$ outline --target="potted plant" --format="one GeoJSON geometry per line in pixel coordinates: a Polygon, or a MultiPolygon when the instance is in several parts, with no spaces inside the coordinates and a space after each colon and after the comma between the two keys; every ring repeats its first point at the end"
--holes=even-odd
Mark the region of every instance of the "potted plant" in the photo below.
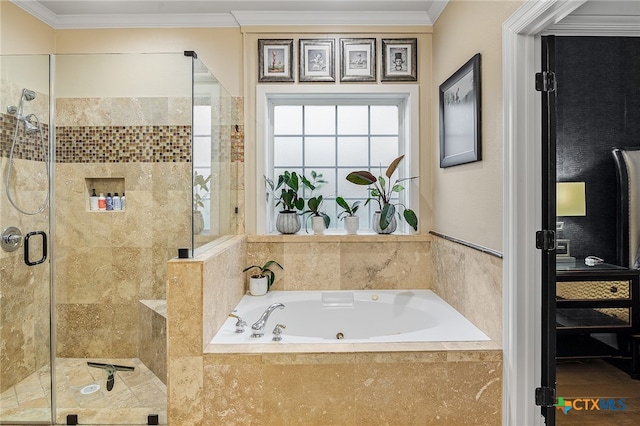
{"type": "Polygon", "coordinates": [[[342,197],[338,196],[336,199],[336,203],[344,210],[338,214],[338,219],[344,220],[344,226],[347,234],[356,234],[359,227],[359,217],[355,214],[359,208],[361,201],[356,201],[350,206],[346,200],[342,197]]]}
{"type": "Polygon", "coordinates": [[[283,234],[294,234],[300,230],[301,224],[297,213],[303,211],[305,204],[304,199],[298,194],[301,187],[306,186],[310,184],[304,176],[300,176],[295,172],[284,171],[283,174],[279,175],[277,183],[270,179],[265,177],[265,181],[269,191],[277,201],[275,207],[282,206],[282,210],[279,213],[276,222],[276,229],[283,234]]]}
{"type": "Polygon", "coordinates": [[[251,295],[258,296],[266,294],[275,280],[275,272],[271,269],[273,265],[277,266],[281,269],[284,269],[276,260],[269,260],[263,265],[252,265],[245,268],[242,272],[246,272],[254,268],[259,268],[259,273],[250,275],[249,284],[249,291],[251,295]]]}
{"type": "Polygon", "coordinates": [[[403,216],[405,220],[416,232],[417,230],[418,219],[414,211],[405,207],[400,203],[392,203],[391,199],[393,194],[402,192],[405,188],[399,183],[405,181],[414,179],[417,177],[398,179],[391,185],[390,180],[398,165],[404,157],[404,154],[393,160],[386,170],[385,175],[387,179],[381,175],[376,178],[373,174],[368,171],[357,171],[349,173],[345,179],[355,184],[368,186],[369,196],[366,201],[365,205],[369,203],[373,198],[378,204],[379,210],[374,213],[372,220],[373,230],[380,234],[388,234],[394,232],[397,226],[395,215],[397,210],[400,220],[403,216]],[[401,218],[399,209],[403,209],[403,214],[401,218]]]}
{"type": "Polygon", "coordinates": [[[208,199],[209,191],[209,184],[211,179],[211,175],[205,177],[196,171],[194,172],[193,187],[193,231],[195,236],[204,230],[204,219],[202,213],[199,209],[204,207],[204,201],[208,199]]]}
{"type": "MultiPolygon", "coordinates": [[[[323,211],[321,211],[322,205],[324,200],[322,195],[315,196],[311,196],[307,202],[308,209],[302,213],[304,214],[308,214],[311,219],[314,234],[321,235],[329,227],[330,221],[330,217],[323,211]]],[[[311,193],[326,182],[322,177],[322,175],[312,171],[311,173],[312,181],[310,181],[308,186],[311,190],[311,193]]]]}

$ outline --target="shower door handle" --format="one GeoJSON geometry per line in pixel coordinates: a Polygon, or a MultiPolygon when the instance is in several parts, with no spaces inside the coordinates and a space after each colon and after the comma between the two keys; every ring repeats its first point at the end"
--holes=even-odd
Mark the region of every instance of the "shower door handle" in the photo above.
{"type": "Polygon", "coordinates": [[[27,266],[32,266],[37,265],[42,263],[46,260],[47,256],[47,237],[45,231],[34,231],[26,234],[24,240],[24,260],[27,266]],[[39,260],[35,261],[31,261],[29,254],[30,253],[29,246],[30,238],[37,235],[42,235],[42,256],[39,260]]]}

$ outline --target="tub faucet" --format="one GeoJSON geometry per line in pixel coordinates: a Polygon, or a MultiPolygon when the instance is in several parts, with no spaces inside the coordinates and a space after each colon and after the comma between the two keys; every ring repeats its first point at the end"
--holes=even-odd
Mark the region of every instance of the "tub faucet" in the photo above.
{"type": "Polygon", "coordinates": [[[264,336],[264,330],[267,321],[271,313],[276,309],[284,309],[285,305],[281,303],[274,303],[267,308],[258,320],[257,322],[252,325],[252,333],[251,337],[257,338],[264,336]]]}

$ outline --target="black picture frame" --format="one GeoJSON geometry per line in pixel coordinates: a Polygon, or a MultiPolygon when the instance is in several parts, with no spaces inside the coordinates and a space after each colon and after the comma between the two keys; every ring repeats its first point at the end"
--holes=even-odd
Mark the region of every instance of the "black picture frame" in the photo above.
{"type": "Polygon", "coordinates": [[[444,168],[481,160],[481,56],[479,52],[475,55],[443,83],[439,87],[439,96],[440,152],[440,167],[444,168]]]}
{"type": "Polygon", "coordinates": [[[299,39],[299,82],[335,82],[335,39],[299,39]]]}
{"type": "Polygon", "coordinates": [[[381,66],[381,82],[404,81],[417,81],[417,38],[406,38],[404,39],[382,39],[381,42],[382,61],[381,66]]]}
{"type": "Polygon", "coordinates": [[[294,60],[293,55],[293,39],[258,39],[258,65],[259,69],[258,82],[294,82],[295,80],[293,69],[294,60]]]}
{"type": "Polygon", "coordinates": [[[353,38],[344,39],[340,39],[341,52],[340,71],[340,82],[376,82],[376,38],[371,38],[357,39],[353,38]]]}

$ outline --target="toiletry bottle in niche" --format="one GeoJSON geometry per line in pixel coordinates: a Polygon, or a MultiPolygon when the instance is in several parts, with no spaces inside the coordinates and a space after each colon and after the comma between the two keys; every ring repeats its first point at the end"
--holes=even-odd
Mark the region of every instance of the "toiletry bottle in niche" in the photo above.
{"type": "Polygon", "coordinates": [[[106,210],[106,198],[105,198],[103,193],[100,193],[99,197],[98,198],[98,209],[101,210],[106,210]]]}
{"type": "Polygon", "coordinates": [[[111,195],[111,193],[107,193],[106,200],[106,210],[109,211],[113,210],[113,199],[111,195]]]}
{"type": "Polygon", "coordinates": [[[126,202],[125,192],[124,191],[120,199],[121,206],[121,210],[125,210],[125,206],[126,202]]]}
{"type": "Polygon", "coordinates": [[[117,192],[115,192],[113,198],[113,210],[121,210],[121,199],[117,192]]]}
{"type": "Polygon", "coordinates": [[[93,188],[92,191],[92,193],[90,197],[90,209],[91,211],[95,211],[98,210],[98,197],[96,194],[95,188],[93,188]]]}

